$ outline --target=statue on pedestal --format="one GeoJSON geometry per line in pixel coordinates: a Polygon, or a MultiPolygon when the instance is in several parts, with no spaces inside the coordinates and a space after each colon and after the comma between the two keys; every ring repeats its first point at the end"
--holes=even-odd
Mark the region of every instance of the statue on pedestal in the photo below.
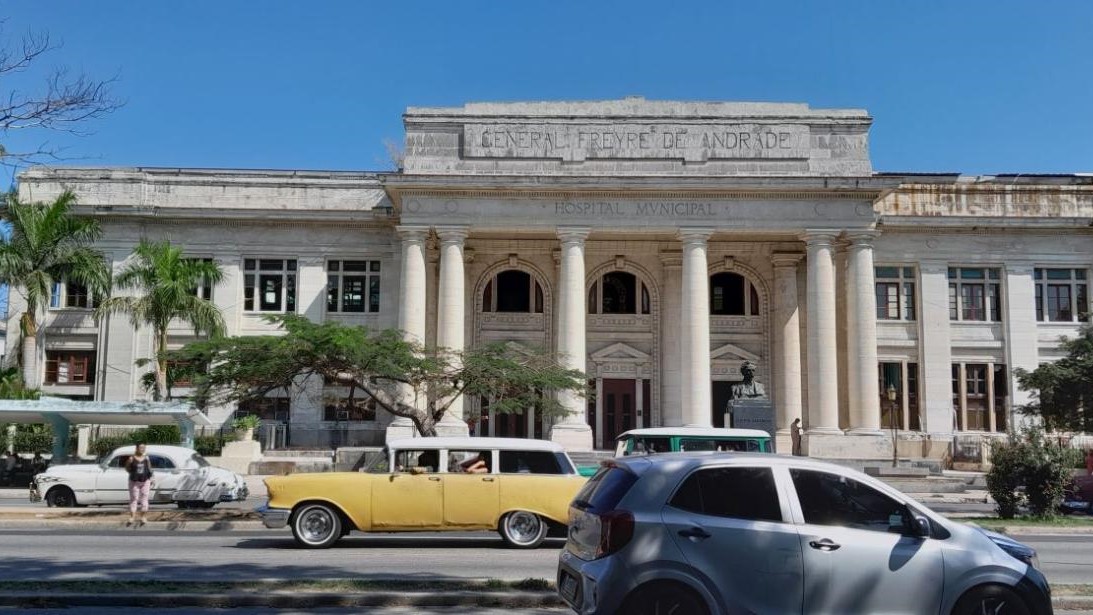
{"type": "Polygon", "coordinates": [[[756,399],[766,399],[766,394],[763,385],[754,379],[754,370],[755,366],[749,361],[745,360],[739,369],[744,379],[743,382],[732,385],[731,390],[730,401],[756,399]]]}

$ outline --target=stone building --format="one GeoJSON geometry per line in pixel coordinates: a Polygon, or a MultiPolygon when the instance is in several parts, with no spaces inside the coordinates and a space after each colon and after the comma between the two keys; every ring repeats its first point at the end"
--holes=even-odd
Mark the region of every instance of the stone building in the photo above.
{"type": "MultiPolygon", "coordinates": [[[[960,436],[1003,432],[1014,423],[1013,407],[1025,400],[1011,374],[1055,357],[1059,335],[1073,335],[1087,316],[1093,251],[1093,176],[913,174],[875,172],[869,157],[870,116],[862,109],[812,109],[803,104],[665,102],[628,98],[601,102],[482,103],[455,108],[409,108],[405,115],[406,144],[402,169],[388,173],[195,169],[38,167],[21,174],[19,188],[25,199],[49,200],[67,187],[77,191],[82,211],[100,219],[107,233],[100,246],[118,268],[140,237],[166,238],[221,264],[227,274],[215,288],[198,289],[221,307],[231,335],[269,333],[263,315],[286,312],[374,327],[397,327],[431,344],[454,348],[500,340],[551,353],[589,374],[596,396],[565,398],[569,414],[556,422],[529,415],[495,416],[482,399],[464,399],[462,414],[473,434],[553,438],[574,449],[608,448],[614,435],[633,426],[723,425],[726,401],[744,360],[752,363],[771,400],[780,450],[788,450],[788,425],[802,417],[805,450],[816,457],[890,458],[894,425],[902,456],[942,459],[960,436]]],[[[124,400],[143,395],[134,361],[150,354],[150,333],[116,317],[97,327],[89,315],[94,299],[70,283],[59,288],[44,321],[40,375],[45,392],[87,399],[124,400]]],[[[236,411],[259,413],[268,423],[276,445],[313,446],[334,442],[377,443],[406,427],[368,406],[341,408],[329,404],[321,383],[309,383],[291,396],[212,414],[220,422],[236,411]]],[[[13,292],[8,331],[18,335],[19,295],[13,292]]],[[[179,346],[191,338],[180,326],[170,341],[179,346]]]]}

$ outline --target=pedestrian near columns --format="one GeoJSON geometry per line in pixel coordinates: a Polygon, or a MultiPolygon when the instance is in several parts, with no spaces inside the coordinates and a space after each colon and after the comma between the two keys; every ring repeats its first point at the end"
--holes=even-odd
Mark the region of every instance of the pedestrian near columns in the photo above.
{"type": "Polygon", "coordinates": [[[126,463],[125,467],[129,476],[129,504],[130,516],[126,524],[127,528],[135,524],[139,527],[145,525],[149,502],[150,489],[154,484],[154,478],[150,459],[146,456],[146,446],[144,442],[136,443],[134,455],[126,463]],[[140,516],[138,521],[137,516],[138,506],[140,510],[140,516]]]}
{"type": "Polygon", "coordinates": [[[801,441],[802,439],[800,423],[801,423],[801,418],[795,418],[791,425],[790,431],[792,446],[792,455],[797,456],[802,456],[802,445],[801,441]]]}

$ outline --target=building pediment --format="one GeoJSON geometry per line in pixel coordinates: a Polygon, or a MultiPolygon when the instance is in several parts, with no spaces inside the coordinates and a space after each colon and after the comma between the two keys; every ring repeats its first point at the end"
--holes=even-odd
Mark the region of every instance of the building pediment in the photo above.
{"type": "Polygon", "coordinates": [[[732,344],[725,344],[713,350],[710,355],[711,360],[734,361],[740,361],[747,360],[755,363],[759,363],[759,356],[732,344]]]}
{"type": "Polygon", "coordinates": [[[652,360],[650,355],[622,342],[612,344],[591,354],[591,359],[596,362],[647,362],[652,360]]]}

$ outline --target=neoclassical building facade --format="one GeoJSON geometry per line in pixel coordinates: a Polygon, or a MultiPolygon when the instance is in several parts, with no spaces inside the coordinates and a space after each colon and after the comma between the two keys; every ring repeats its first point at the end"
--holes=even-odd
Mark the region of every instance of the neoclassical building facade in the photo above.
{"type": "MultiPolygon", "coordinates": [[[[395,327],[431,345],[456,348],[501,340],[529,352],[549,352],[588,375],[594,395],[564,397],[564,418],[492,414],[488,399],[465,399],[443,428],[477,434],[552,438],[574,449],[609,448],[615,435],[634,426],[725,425],[725,405],[744,361],[751,361],[770,399],[780,450],[788,450],[789,426],[800,417],[808,454],[835,458],[890,459],[895,436],[902,457],[943,459],[963,436],[1001,433],[1015,423],[1014,407],[1028,399],[1015,385],[1013,368],[1032,368],[1057,356],[1060,335],[1073,335],[1087,318],[1093,251],[1093,178],[1086,176],[911,174],[874,172],[868,153],[869,115],[861,109],[812,109],[802,104],[668,102],[629,98],[615,101],[468,104],[457,108],[409,108],[404,116],[406,140],[401,170],[382,173],[140,168],[36,167],[20,175],[19,190],[24,199],[49,200],[67,188],[77,192],[81,212],[100,218],[106,233],[99,246],[118,268],[140,237],[166,238],[222,265],[226,275],[214,288],[197,289],[219,306],[233,335],[271,333],[264,315],[286,312],[378,328],[395,327]]],[[[123,400],[144,396],[136,361],[150,355],[149,332],[116,317],[97,325],[89,315],[95,299],[72,284],[59,285],[42,327],[39,379],[46,393],[86,399],[123,400]]],[[[365,404],[349,409],[331,401],[337,392],[311,381],[285,398],[211,412],[215,422],[239,412],[258,413],[270,426],[271,445],[375,444],[410,428],[365,404]]],[[[19,294],[12,292],[8,332],[18,336],[19,294]]],[[[170,343],[182,346],[192,335],[179,326],[170,343]]]]}

